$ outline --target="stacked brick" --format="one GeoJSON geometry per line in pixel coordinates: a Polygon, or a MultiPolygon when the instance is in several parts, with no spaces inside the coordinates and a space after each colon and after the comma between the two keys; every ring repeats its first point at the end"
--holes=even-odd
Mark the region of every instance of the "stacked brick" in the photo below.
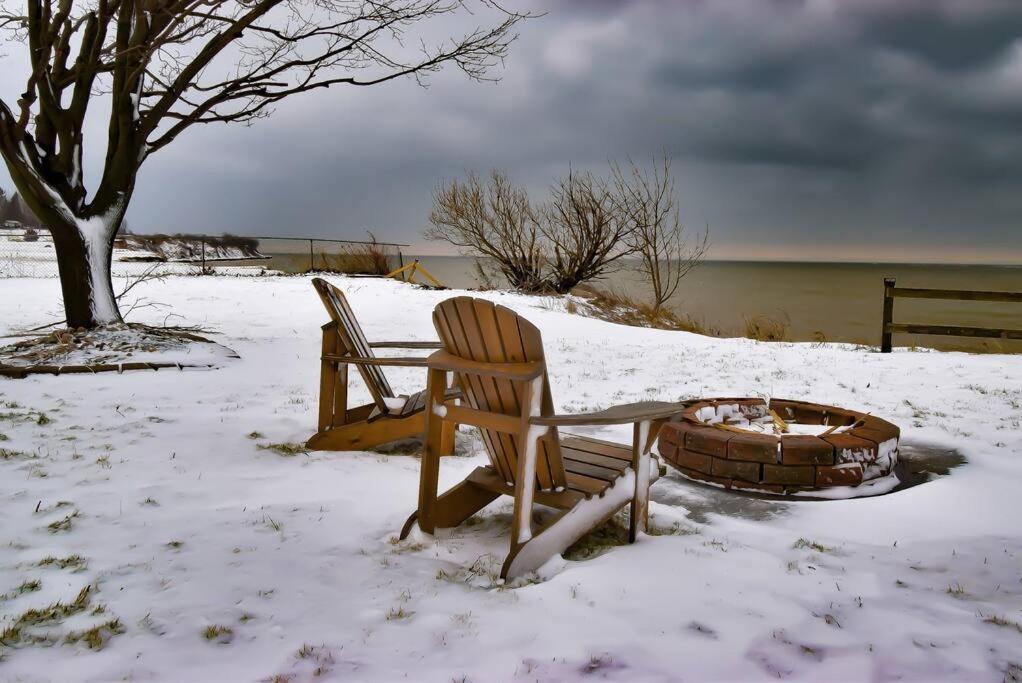
{"type": "Polygon", "coordinates": [[[716,426],[732,417],[755,419],[768,415],[766,402],[761,399],[717,399],[701,401],[687,408],[677,420],[664,426],[659,439],[659,453],[672,465],[688,477],[732,489],[752,490],[780,494],[842,486],[855,486],[891,473],[897,461],[897,448],[900,432],[897,426],[878,418],[834,407],[789,400],[773,399],[768,406],[786,422],[837,427],[834,431],[821,435],[760,433],[716,426]]]}

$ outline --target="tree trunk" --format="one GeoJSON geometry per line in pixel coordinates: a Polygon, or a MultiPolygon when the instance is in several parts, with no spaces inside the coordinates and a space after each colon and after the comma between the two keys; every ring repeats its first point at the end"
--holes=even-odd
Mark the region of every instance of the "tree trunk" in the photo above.
{"type": "Polygon", "coordinates": [[[68,327],[89,329],[122,321],[115,298],[110,270],[114,237],[121,224],[132,193],[137,165],[128,167],[116,187],[107,187],[87,206],[66,201],[68,195],[86,194],[80,186],[61,193],[52,183],[48,184],[23,155],[21,146],[0,136],[0,149],[19,194],[44,227],[50,231],[54,242],[68,327]]]}
{"type": "Polygon", "coordinates": [[[89,329],[102,325],[121,322],[121,317],[114,294],[111,273],[112,246],[121,218],[120,211],[117,214],[78,220],[74,223],[51,227],[57,259],[67,323],[68,327],[75,328],[83,327],[89,329]]]}

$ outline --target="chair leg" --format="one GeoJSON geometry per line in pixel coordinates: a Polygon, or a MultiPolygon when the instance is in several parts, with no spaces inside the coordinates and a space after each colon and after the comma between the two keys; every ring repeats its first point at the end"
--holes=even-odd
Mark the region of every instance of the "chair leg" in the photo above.
{"type": "Polygon", "coordinates": [[[434,413],[434,407],[443,403],[446,372],[431,369],[428,373],[427,388],[427,399],[425,411],[424,440],[421,464],[418,515],[419,526],[425,533],[434,534],[436,523],[435,515],[437,500],[440,458],[442,451],[442,435],[444,424],[443,419],[434,413]]]}
{"type": "MultiPolygon", "coordinates": [[[[335,394],[337,378],[337,365],[334,361],[321,360],[318,431],[322,432],[335,425],[335,412],[338,408],[335,404],[335,394]]],[[[336,353],[337,341],[337,335],[335,329],[324,329],[322,340],[322,352],[324,356],[336,353]]],[[[339,410],[345,410],[342,405],[339,410]]]]}
{"type": "Polygon", "coordinates": [[[457,430],[457,425],[451,422],[444,421],[441,429],[441,433],[439,450],[441,456],[453,455],[455,450],[455,434],[457,430]]]}
{"type": "MultiPolygon", "coordinates": [[[[463,522],[498,498],[501,494],[482,488],[468,481],[463,481],[443,494],[437,499],[433,516],[434,527],[445,528],[453,528],[458,526],[463,522]]],[[[411,530],[412,523],[418,519],[418,513],[414,513],[409,519],[402,531],[401,538],[405,538],[411,530]]]]}
{"type": "Polygon", "coordinates": [[[640,533],[646,533],[648,526],[648,502],[650,473],[649,468],[650,459],[648,453],[649,447],[648,440],[650,429],[650,422],[641,422],[634,425],[633,430],[633,437],[632,468],[635,478],[635,489],[630,503],[629,516],[629,542],[634,543],[640,533]]]}

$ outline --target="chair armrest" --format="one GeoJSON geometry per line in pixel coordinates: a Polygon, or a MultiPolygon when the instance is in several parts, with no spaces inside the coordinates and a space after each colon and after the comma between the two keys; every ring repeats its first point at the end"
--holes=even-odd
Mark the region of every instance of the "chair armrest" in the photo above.
{"type": "Polygon", "coordinates": [[[686,402],[673,403],[653,401],[618,405],[604,410],[590,413],[570,414],[534,417],[530,419],[530,424],[542,426],[585,426],[629,424],[645,421],[664,420],[679,414],[687,406],[686,402]]]}
{"type": "Polygon", "coordinates": [[[527,381],[542,376],[545,370],[545,363],[541,361],[525,362],[506,362],[497,363],[474,361],[461,358],[441,350],[430,355],[428,361],[428,367],[432,369],[457,372],[462,372],[517,381],[527,381]]]}
{"type": "Polygon", "coordinates": [[[425,341],[382,341],[378,342],[372,342],[368,345],[373,348],[393,348],[416,349],[439,349],[443,347],[441,342],[425,341]]]}
{"type": "Polygon", "coordinates": [[[365,366],[387,366],[410,367],[427,367],[427,359],[419,357],[388,357],[370,358],[354,356],[330,354],[324,354],[321,358],[321,360],[365,366]]]}

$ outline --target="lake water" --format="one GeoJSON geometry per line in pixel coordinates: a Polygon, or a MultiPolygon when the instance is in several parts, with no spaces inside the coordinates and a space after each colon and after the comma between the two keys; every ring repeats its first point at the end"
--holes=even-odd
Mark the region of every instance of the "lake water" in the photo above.
{"type": "MultiPolygon", "coordinates": [[[[1022,266],[706,261],[690,272],[668,305],[726,336],[741,335],[747,318],[764,316],[785,321],[792,341],[824,340],[879,345],[882,310],[883,278],[896,277],[898,286],[927,288],[987,290],[1022,292],[1022,266]]],[[[1022,304],[954,301],[895,299],[895,322],[1022,329],[1022,304]]],[[[976,339],[895,334],[894,346],[921,346],[944,349],[1005,352],[1022,352],[1022,341],[976,339]]],[[[422,255],[420,262],[445,285],[455,288],[477,288],[473,258],[422,255]]],[[[597,288],[607,289],[641,299],[647,291],[638,273],[627,267],[606,280],[590,283],[597,288]]],[[[406,263],[415,256],[404,255],[406,263]]]]}

